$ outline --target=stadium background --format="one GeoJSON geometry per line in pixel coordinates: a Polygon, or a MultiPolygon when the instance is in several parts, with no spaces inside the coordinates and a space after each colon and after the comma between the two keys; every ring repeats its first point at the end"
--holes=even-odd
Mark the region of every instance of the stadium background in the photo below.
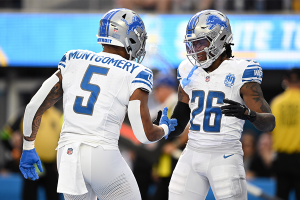
{"type": "MultiPolygon", "coordinates": [[[[72,0],[55,0],[51,1],[41,0],[0,0],[0,111],[0,126],[1,128],[10,116],[27,103],[29,93],[55,72],[59,61],[65,52],[72,49],[86,49],[97,52],[102,50],[101,46],[97,44],[96,37],[100,19],[106,11],[118,5],[119,1],[99,0],[80,1],[72,0]]],[[[278,94],[283,91],[282,84],[282,78],[285,71],[293,67],[300,67],[300,18],[297,0],[269,0],[264,2],[279,5],[273,9],[261,8],[258,3],[263,1],[254,0],[250,10],[247,6],[250,0],[245,0],[242,8],[237,5],[234,0],[227,0],[225,4],[219,5],[220,0],[211,1],[210,8],[220,9],[228,15],[232,26],[234,40],[233,55],[237,58],[253,59],[259,62],[264,71],[262,86],[265,98],[269,102],[278,94]]],[[[148,35],[147,46],[147,54],[143,64],[156,71],[168,72],[175,71],[178,65],[185,57],[185,46],[183,42],[186,24],[190,18],[197,10],[185,8],[181,10],[179,0],[171,1],[171,6],[167,13],[159,13],[158,9],[138,7],[136,10],[144,21],[148,35]]],[[[22,182],[19,176],[15,174],[0,174],[0,200],[11,199],[18,199],[22,182]]],[[[257,179],[252,182],[265,189],[270,194],[274,194],[274,179],[257,179]]],[[[202,1],[186,0],[193,3],[202,1]]],[[[210,192],[208,199],[213,199],[210,192]]],[[[1,148],[0,150],[0,167],[1,165],[1,148]]]]}

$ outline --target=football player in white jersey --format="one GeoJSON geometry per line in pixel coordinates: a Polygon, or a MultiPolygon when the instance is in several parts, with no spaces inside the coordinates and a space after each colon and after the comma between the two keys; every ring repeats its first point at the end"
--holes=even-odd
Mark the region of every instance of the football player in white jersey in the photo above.
{"type": "Polygon", "coordinates": [[[168,137],[175,137],[182,133],[188,122],[190,123],[189,138],[186,148],[182,154],[173,173],[169,186],[169,200],[205,200],[210,186],[216,199],[237,200],[243,200],[247,199],[245,172],[243,165],[243,153],[240,139],[245,120],[249,120],[256,128],[262,131],[272,131],[275,126],[275,119],[268,104],[265,100],[260,85],[262,78],[262,70],[258,62],[247,60],[233,59],[231,50],[232,34],[228,18],[221,12],[214,10],[205,10],[198,13],[191,18],[187,26],[185,40],[188,59],[183,61],[178,68],[178,77],[179,83],[178,101],[171,118],[176,118],[178,123],[174,131],[168,137]]]}
{"type": "Polygon", "coordinates": [[[153,82],[152,71],[140,64],[145,54],[145,47],[147,36],[143,22],[136,12],[126,9],[113,9],[105,14],[101,20],[98,35],[98,43],[103,45],[103,51],[99,53],[83,50],[72,50],[67,52],[58,64],[59,70],[43,83],[39,90],[26,107],[24,118],[24,137],[23,152],[20,163],[20,170],[25,178],[38,179],[34,164],[42,171],[42,166],[34,148],[34,141],[36,137],[42,114],[63,96],[64,121],[58,146],[57,158],[59,177],[57,192],[64,194],[65,200],[87,200],[106,199],[141,199],[139,190],[135,179],[130,169],[121,155],[118,148],[118,142],[121,126],[127,110],[134,134],[141,143],[151,143],[159,140],[169,134],[177,123],[175,118],[171,120],[166,116],[167,108],[163,110],[162,117],[156,126],[152,124],[147,104],[149,94],[152,90],[153,82]]]}

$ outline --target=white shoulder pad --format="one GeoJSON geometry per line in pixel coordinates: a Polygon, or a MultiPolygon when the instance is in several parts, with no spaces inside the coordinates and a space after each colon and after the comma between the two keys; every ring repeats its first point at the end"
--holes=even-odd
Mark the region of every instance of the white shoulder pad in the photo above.
{"type": "Polygon", "coordinates": [[[187,77],[190,71],[192,70],[193,66],[187,58],[186,60],[182,61],[178,67],[177,72],[177,77],[178,81],[182,80],[182,79],[187,77]]]}
{"type": "Polygon", "coordinates": [[[59,80],[59,78],[55,75],[57,74],[54,74],[44,82],[41,87],[38,91],[33,97],[29,103],[26,107],[24,116],[23,125],[23,130],[24,136],[29,137],[31,137],[30,136],[32,132],[32,123],[35,115],[37,111],[53,87],[59,80]]]}

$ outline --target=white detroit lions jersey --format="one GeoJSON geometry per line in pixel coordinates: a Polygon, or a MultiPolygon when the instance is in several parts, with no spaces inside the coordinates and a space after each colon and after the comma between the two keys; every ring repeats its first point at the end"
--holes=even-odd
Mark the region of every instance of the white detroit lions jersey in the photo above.
{"type": "Polygon", "coordinates": [[[59,62],[58,67],[61,71],[62,77],[63,98],[64,120],[61,135],[60,143],[70,140],[91,141],[100,143],[107,148],[117,148],[120,133],[120,129],[126,113],[130,97],[138,87],[151,93],[153,84],[153,75],[151,70],[136,62],[127,60],[118,55],[103,52],[97,53],[85,50],[73,50],[67,52],[59,62]]]}
{"type": "MultiPolygon", "coordinates": [[[[244,104],[244,102],[240,95],[240,88],[247,82],[254,82],[261,83],[263,74],[260,66],[257,62],[244,60],[232,59],[223,61],[221,65],[215,70],[213,72],[207,73],[203,68],[197,68],[189,79],[190,83],[185,86],[184,90],[189,96],[189,105],[191,110],[190,121],[189,139],[188,144],[191,147],[204,151],[211,151],[221,152],[226,150],[226,152],[243,154],[240,141],[241,134],[243,130],[244,121],[235,117],[228,117],[222,114],[220,108],[223,104],[223,99],[226,98],[244,104]]],[[[178,79],[182,87],[182,80],[188,77],[189,74],[193,67],[191,63],[187,60],[184,60],[178,68],[178,79]]]]}

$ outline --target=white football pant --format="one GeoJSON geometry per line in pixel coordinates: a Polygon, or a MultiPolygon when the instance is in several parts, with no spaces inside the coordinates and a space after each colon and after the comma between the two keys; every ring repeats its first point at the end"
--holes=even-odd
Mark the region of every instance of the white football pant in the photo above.
{"type": "Polygon", "coordinates": [[[172,175],[169,187],[169,200],[205,200],[210,187],[211,187],[216,200],[247,200],[247,189],[242,155],[236,154],[206,153],[200,153],[189,148],[186,148],[180,158],[172,175]]]}
{"type": "MultiPolygon", "coordinates": [[[[97,200],[97,196],[99,200],[140,200],[141,197],[137,183],[133,174],[131,170],[123,158],[120,152],[116,150],[105,150],[100,146],[95,148],[87,145],[82,144],[79,148],[79,152],[82,171],[85,183],[88,190],[88,193],[81,195],[76,195],[64,194],[65,200],[97,200]]],[[[57,164],[59,169],[61,157],[64,148],[60,148],[58,151],[57,164]]]]}

